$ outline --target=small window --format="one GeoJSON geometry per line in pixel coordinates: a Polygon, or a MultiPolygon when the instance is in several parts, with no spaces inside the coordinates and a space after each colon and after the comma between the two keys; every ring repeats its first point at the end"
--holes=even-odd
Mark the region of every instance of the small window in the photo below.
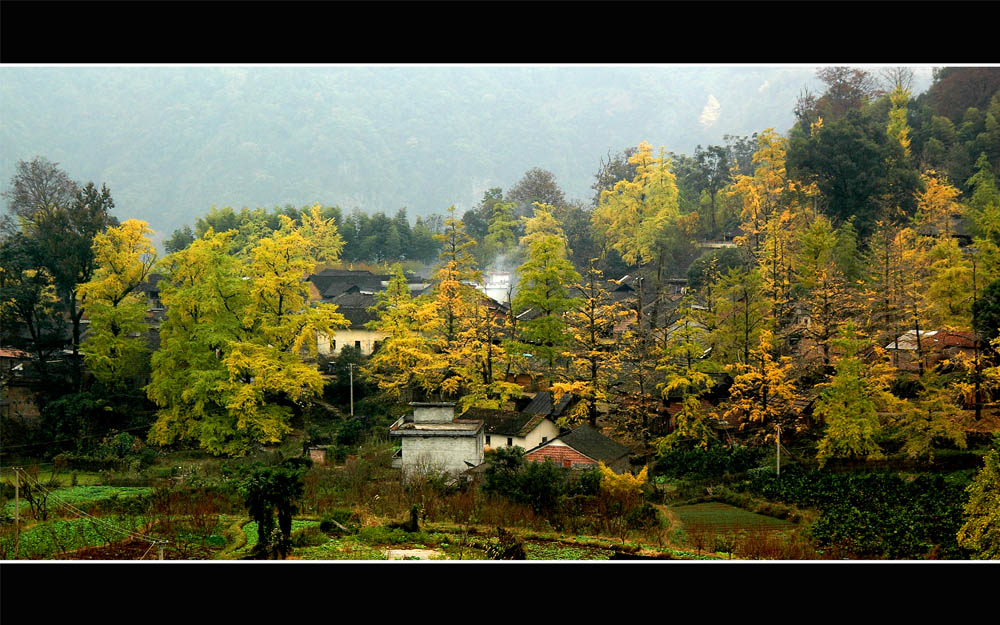
{"type": "Polygon", "coordinates": [[[507,446],[512,446],[513,444],[512,438],[508,436],[507,441],[507,446]]]}
{"type": "Polygon", "coordinates": [[[543,443],[547,442],[548,438],[545,436],[544,435],[541,439],[542,444],[543,443]]]}
{"type": "Polygon", "coordinates": [[[491,439],[490,435],[486,435],[485,440],[486,445],[490,445],[491,443],[491,439]]]}
{"type": "Polygon", "coordinates": [[[361,342],[360,340],[356,340],[354,345],[356,349],[360,350],[361,348],[361,342]]]}
{"type": "Polygon", "coordinates": [[[330,347],[331,351],[336,350],[336,341],[335,339],[330,341],[330,347]]]}

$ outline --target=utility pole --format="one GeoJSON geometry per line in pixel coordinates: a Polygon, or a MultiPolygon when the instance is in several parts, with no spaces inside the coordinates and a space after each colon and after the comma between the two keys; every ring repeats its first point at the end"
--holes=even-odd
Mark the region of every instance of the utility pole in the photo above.
{"type": "Polygon", "coordinates": [[[14,467],[15,481],[15,505],[14,509],[15,523],[15,540],[14,559],[17,559],[19,551],[19,536],[20,532],[19,527],[19,491],[20,467],[14,467]]]}
{"type": "Polygon", "coordinates": [[[979,342],[979,335],[975,325],[975,313],[977,305],[976,264],[976,248],[969,247],[972,263],[973,296],[972,315],[973,328],[972,326],[975,363],[975,384],[974,393],[975,415],[977,422],[981,419],[982,415],[981,386],[981,367],[979,342]]]}
{"type": "Polygon", "coordinates": [[[348,363],[349,374],[350,384],[350,414],[353,418],[354,415],[353,398],[353,370],[356,365],[353,363],[348,363]]]}
{"type": "Polygon", "coordinates": [[[780,426],[776,427],[777,433],[776,455],[777,461],[777,476],[781,477],[780,476],[780,450],[781,446],[780,439],[780,426]]]}

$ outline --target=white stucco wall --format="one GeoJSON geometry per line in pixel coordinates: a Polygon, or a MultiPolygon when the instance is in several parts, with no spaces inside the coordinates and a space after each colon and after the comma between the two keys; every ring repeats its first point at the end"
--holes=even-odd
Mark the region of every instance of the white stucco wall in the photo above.
{"type": "MultiPolygon", "coordinates": [[[[547,440],[553,440],[559,435],[559,428],[552,422],[546,419],[537,426],[525,437],[512,437],[512,444],[509,446],[520,446],[526,450],[532,449],[543,442],[543,437],[547,440]]],[[[499,434],[490,434],[490,442],[486,444],[489,448],[494,449],[507,446],[507,436],[499,434]]]]}
{"type": "Polygon", "coordinates": [[[414,423],[451,423],[454,418],[454,404],[449,404],[445,405],[436,405],[428,406],[414,405],[414,423]]]}
{"type": "Polygon", "coordinates": [[[484,436],[481,430],[478,435],[457,437],[439,436],[424,437],[418,436],[405,436],[402,440],[402,468],[404,479],[421,472],[436,471],[457,474],[468,469],[467,461],[475,467],[484,461],[484,436]]]}

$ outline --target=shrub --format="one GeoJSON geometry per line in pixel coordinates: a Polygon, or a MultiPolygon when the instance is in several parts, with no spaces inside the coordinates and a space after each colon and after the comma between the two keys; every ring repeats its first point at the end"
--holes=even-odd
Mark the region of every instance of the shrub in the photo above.
{"type": "Polygon", "coordinates": [[[652,529],[660,526],[659,512],[654,506],[647,502],[644,502],[629,511],[626,515],[625,519],[628,529],[652,529]]]}
{"type": "Polygon", "coordinates": [[[327,448],[326,452],[327,456],[327,462],[342,463],[344,462],[349,454],[350,450],[348,447],[339,444],[331,448],[327,448]]]}
{"type": "Polygon", "coordinates": [[[768,452],[764,449],[741,446],[727,447],[721,444],[716,444],[706,449],[699,448],[674,450],[665,454],[659,459],[654,467],[656,473],[674,477],[709,479],[721,477],[727,474],[741,474],[756,467],[768,452]]]}
{"type": "Polygon", "coordinates": [[[283,558],[287,555],[290,543],[292,515],[297,512],[297,502],[304,494],[303,475],[312,464],[308,459],[289,458],[279,465],[268,466],[260,464],[251,465],[244,473],[239,488],[251,517],[258,525],[258,554],[262,556],[265,549],[268,554],[283,558]],[[277,527],[273,520],[277,511],[277,527]]]}
{"type": "Polygon", "coordinates": [[[908,480],[894,473],[843,474],[809,471],[794,466],[782,471],[780,479],[772,469],[753,470],[742,488],[773,500],[818,508],[821,514],[810,529],[811,536],[822,545],[834,546],[861,557],[906,559],[926,557],[933,552],[944,557],[961,558],[966,554],[957,544],[956,535],[962,523],[962,511],[968,479],[964,473],[950,476],[922,474],[908,480]]]}
{"type": "Polygon", "coordinates": [[[336,438],[338,446],[352,447],[358,445],[367,429],[365,423],[359,418],[349,418],[342,422],[338,429],[336,438]]]}
{"type": "Polygon", "coordinates": [[[409,532],[399,527],[393,528],[386,526],[376,526],[361,529],[357,535],[359,540],[371,546],[391,544],[394,545],[412,543],[422,543],[427,542],[427,535],[423,532],[409,532]]]}
{"type": "Polygon", "coordinates": [[[600,471],[596,466],[579,474],[575,480],[572,480],[569,490],[569,494],[587,496],[595,496],[599,493],[602,476],[600,471]]]}
{"type": "Polygon", "coordinates": [[[491,560],[526,560],[527,558],[522,541],[515,535],[498,526],[497,529],[497,537],[489,540],[484,548],[486,556],[491,560]]]}
{"type": "Polygon", "coordinates": [[[487,457],[488,466],[484,474],[483,492],[497,494],[514,502],[529,505],[535,513],[557,509],[560,497],[568,491],[568,478],[566,469],[558,467],[548,460],[542,463],[524,461],[524,449],[517,447],[503,447],[489,453],[487,457]]]}
{"type": "Polygon", "coordinates": [[[292,533],[291,544],[294,547],[301,547],[316,546],[324,544],[330,540],[323,531],[321,526],[311,526],[292,533]]]}

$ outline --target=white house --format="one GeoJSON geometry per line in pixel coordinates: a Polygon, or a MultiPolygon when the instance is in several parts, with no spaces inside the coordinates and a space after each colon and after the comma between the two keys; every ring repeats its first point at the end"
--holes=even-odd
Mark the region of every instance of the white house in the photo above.
{"type": "Polygon", "coordinates": [[[329,357],[337,356],[345,346],[358,348],[362,355],[369,356],[389,334],[371,330],[366,327],[367,323],[377,319],[377,316],[368,309],[376,304],[374,293],[362,291],[355,286],[327,301],[338,306],[337,311],[346,317],[350,324],[348,328],[338,329],[332,337],[322,333],[318,334],[317,347],[319,355],[329,357]]]}
{"type": "Polygon", "coordinates": [[[496,409],[470,408],[462,417],[482,420],[485,425],[485,448],[490,449],[519,446],[526,450],[531,449],[559,435],[560,429],[547,415],[496,409]]]}
{"type": "Polygon", "coordinates": [[[411,402],[413,413],[402,417],[391,426],[389,432],[390,436],[400,438],[402,446],[400,458],[394,460],[394,466],[401,468],[404,480],[416,475],[437,472],[456,475],[484,462],[484,421],[477,419],[454,418],[454,402],[436,403],[411,402]]]}

